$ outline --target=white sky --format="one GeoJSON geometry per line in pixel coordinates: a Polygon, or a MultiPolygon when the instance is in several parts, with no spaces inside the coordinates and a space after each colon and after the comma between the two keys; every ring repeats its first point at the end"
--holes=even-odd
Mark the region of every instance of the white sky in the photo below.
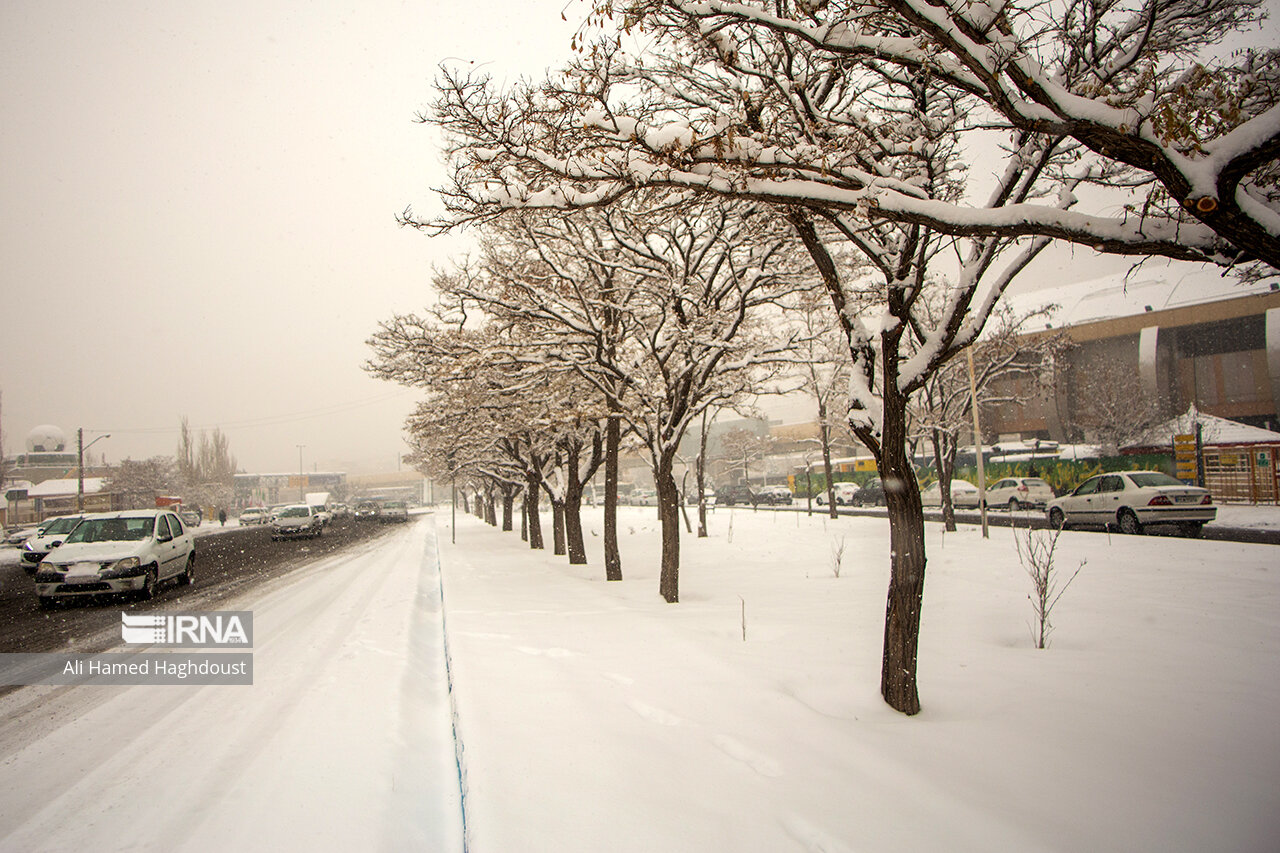
{"type": "MultiPolygon", "coordinates": [[[[398,228],[393,217],[410,204],[420,213],[436,206],[431,188],[444,182],[442,159],[432,130],[413,121],[432,99],[431,81],[440,62],[473,62],[499,79],[538,75],[567,58],[570,34],[586,9],[584,0],[478,0],[468,3],[381,0],[296,2],[66,2],[62,0],[8,0],[0,5],[0,305],[7,354],[0,361],[4,451],[22,452],[27,432],[41,423],[112,436],[93,447],[111,461],[174,454],[181,417],[197,428],[221,427],[244,470],[293,471],[301,461],[306,470],[394,470],[404,450],[401,427],[416,393],[372,379],[360,368],[369,352],[364,342],[383,318],[428,304],[431,263],[443,264],[465,244],[398,228]]],[[[1104,275],[1123,266],[1080,247],[1053,249],[1014,285],[1019,291],[1104,275]]]]}
{"type": "Polygon", "coordinates": [[[474,2],[63,2],[0,3],[0,259],[0,297],[6,354],[0,362],[5,452],[22,452],[28,430],[42,423],[112,435],[94,446],[112,460],[174,454],[182,415],[195,427],[222,427],[241,466],[250,471],[296,471],[301,443],[306,470],[394,470],[404,446],[400,430],[415,393],[368,377],[360,368],[377,321],[427,305],[431,263],[443,263],[460,244],[399,228],[393,218],[407,206],[428,211],[444,174],[433,131],[413,120],[432,98],[431,82],[441,61],[474,61],[499,79],[538,74],[567,55],[572,24],[582,14],[579,0],[478,0],[474,2]]]}

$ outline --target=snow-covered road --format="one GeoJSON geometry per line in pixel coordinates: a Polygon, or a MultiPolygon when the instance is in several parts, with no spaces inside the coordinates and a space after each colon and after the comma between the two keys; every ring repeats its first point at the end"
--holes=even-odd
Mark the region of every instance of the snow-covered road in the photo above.
{"type": "Polygon", "coordinates": [[[0,699],[0,850],[460,850],[462,837],[460,799],[443,657],[438,565],[432,521],[426,517],[391,538],[315,562],[225,609],[252,609],[255,628],[255,684],[244,687],[29,688],[0,699]]]}

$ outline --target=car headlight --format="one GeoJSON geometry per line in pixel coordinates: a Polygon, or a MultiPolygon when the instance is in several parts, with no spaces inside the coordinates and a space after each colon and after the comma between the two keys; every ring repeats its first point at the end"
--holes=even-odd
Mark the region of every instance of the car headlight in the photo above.
{"type": "Polygon", "coordinates": [[[130,556],[118,561],[111,568],[119,570],[124,570],[136,568],[140,565],[140,559],[136,556],[130,556]]]}

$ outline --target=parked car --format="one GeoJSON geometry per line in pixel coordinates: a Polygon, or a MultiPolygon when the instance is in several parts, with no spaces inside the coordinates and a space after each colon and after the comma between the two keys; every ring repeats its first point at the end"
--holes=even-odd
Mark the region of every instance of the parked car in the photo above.
{"type": "Polygon", "coordinates": [[[1043,479],[1032,477],[1009,477],[999,480],[987,488],[986,501],[989,508],[1006,508],[1013,512],[1026,508],[1043,508],[1055,496],[1052,487],[1043,479]]]}
{"type": "Polygon", "coordinates": [[[880,478],[874,478],[864,483],[860,489],[851,496],[850,504],[857,506],[881,506],[886,504],[883,483],[880,478]]]}
{"type": "Polygon", "coordinates": [[[144,599],[152,597],[161,583],[175,577],[181,586],[192,583],[195,559],[194,538],[176,513],[166,509],[89,514],[68,535],[64,543],[40,562],[35,577],[35,588],[41,608],[49,608],[60,598],[109,593],[133,593],[144,599]]]}
{"type": "Polygon", "coordinates": [[[319,517],[311,506],[304,504],[288,505],[278,512],[271,523],[271,537],[273,541],[286,538],[317,537],[323,534],[323,526],[319,517]]]}
{"type": "MultiPolygon", "coordinates": [[[[705,488],[703,495],[705,505],[709,507],[715,506],[717,501],[715,491],[710,488],[705,488]]],[[[698,502],[698,498],[696,489],[690,489],[686,496],[686,504],[690,506],[695,506],[698,502]]]]}
{"type": "MultiPolygon", "coordinates": [[[[979,489],[971,483],[962,479],[953,479],[950,484],[951,500],[953,508],[978,508],[980,501],[979,489]]],[[[921,491],[921,502],[923,506],[932,507],[938,507],[942,506],[940,481],[936,481],[921,491]]]]}
{"type": "Polygon", "coordinates": [[[27,525],[8,528],[5,532],[5,544],[17,546],[21,546],[30,538],[39,534],[41,530],[41,526],[37,525],[27,525]]]}
{"type": "Polygon", "coordinates": [[[734,485],[720,488],[716,492],[717,505],[732,506],[740,503],[754,506],[758,501],[755,493],[748,485],[734,485]]]}
{"type": "Polygon", "coordinates": [[[177,513],[187,527],[197,527],[201,525],[203,516],[203,512],[200,508],[196,507],[189,508],[184,506],[177,507],[177,513]]]}
{"type": "Polygon", "coordinates": [[[1046,511],[1050,525],[1056,529],[1080,525],[1114,527],[1127,534],[1140,534],[1147,525],[1172,524],[1178,526],[1185,535],[1198,537],[1204,524],[1217,518],[1209,490],[1185,484],[1161,472],[1140,471],[1103,474],[1088,478],[1069,494],[1049,501],[1046,511]]]}
{"type": "Polygon", "coordinates": [[[270,516],[270,511],[264,507],[249,507],[241,511],[238,517],[240,525],[258,525],[268,523],[270,516]]]}
{"type": "Polygon", "coordinates": [[[657,506],[658,501],[655,489],[634,489],[631,495],[631,504],[638,506],[657,506]]]}
{"type": "Polygon", "coordinates": [[[38,565],[51,550],[61,545],[85,516],[80,514],[49,518],[36,535],[29,538],[22,546],[22,559],[24,571],[34,576],[38,565]]]}
{"type": "Polygon", "coordinates": [[[757,494],[758,503],[769,505],[790,505],[793,501],[793,496],[790,489],[786,486],[779,485],[775,486],[767,486],[761,489],[757,494]]]}
{"type": "MultiPolygon", "coordinates": [[[[853,504],[853,496],[860,491],[860,487],[855,483],[851,482],[839,482],[832,485],[836,506],[853,504]]],[[[817,493],[814,498],[815,502],[821,506],[826,506],[828,499],[827,490],[823,489],[817,493]]]]}
{"type": "Polygon", "coordinates": [[[379,513],[378,518],[380,523],[399,522],[406,522],[409,520],[408,509],[405,502],[397,501],[389,501],[384,504],[379,513]]]}

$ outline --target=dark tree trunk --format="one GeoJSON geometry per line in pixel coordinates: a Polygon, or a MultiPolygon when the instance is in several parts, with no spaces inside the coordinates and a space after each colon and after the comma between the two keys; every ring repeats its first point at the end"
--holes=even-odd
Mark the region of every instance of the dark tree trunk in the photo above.
{"type": "Polygon", "coordinates": [[[819,406],[820,439],[826,488],[828,500],[829,516],[834,519],[838,517],[838,510],[835,498],[830,448],[830,426],[828,422],[826,405],[824,401],[819,406]]]}
{"type": "Polygon", "coordinates": [[[528,531],[529,527],[528,523],[529,517],[529,500],[527,488],[522,494],[521,503],[521,537],[522,541],[528,541],[529,537],[528,531]]]}
{"type": "Polygon", "coordinates": [[[465,489],[461,492],[461,496],[463,505],[463,509],[465,513],[470,513],[471,509],[467,491],[465,489]]]}
{"type": "Polygon", "coordinates": [[[619,417],[614,413],[607,419],[605,455],[604,534],[604,553],[606,576],[607,581],[619,581],[623,579],[617,533],[617,507],[621,426],[619,417]]]}
{"type": "Polygon", "coordinates": [[[544,549],[544,542],[541,528],[539,512],[540,490],[538,479],[530,474],[526,474],[526,498],[528,530],[528,539],[531,549],[544,549]]]}
{"type": "Polygon", "coordinates": [[[891,537],[891,574],[887,605],[882,666],[882,696],[892,708],[913,716],[920,711],[917,682],[917,654],[926,565],[923,513],[918,483],[906,451],[906,399],[899,394],[886,391],[883,404],[883,432],[879,468],[884,482],[891,537]]]}
{"type": "Polygon", "coordinates": [[[658,498],[658,510],[662,539],[660,594],[669,603],[676,603],[679,599],[679,491],[672,472],[673,460],[670,456],[665,455],[660,458],[659,467],[655,472],[655,482],[658,498]]]}
{"type": "Polygon", "coordinates": [[[954,455],[952,459],[952,465],[946,465],[946,452],[943,447],[944,438],[938,429],[934,429],[931,433],[931,440],[938,477],[941,499],[941,507],[946,532],[957,532],[956,523],[950,488],[954,470],[954,455]]]}
{"type": "Polygon", "coordinates": [[[513,530],[513,508],[515,493],[515,487],[509,484],[503,484],[502,491],[503,498],[502,525],[501,529],[505,532],[509,532],[513,530]]]}
{"type": "Polygon", "coordinates": [[[564,501],[551,498],[553,521],[553,554],[566,555],[565,530],[565,514],[564,501]]]}
{"type": "Polygon", "coordinates": [[[487,490],[485,506],[485,519],[487,524],[497,527],[495,490],[491,485],[487,490]]]}
{"type": "MultiPolygon", "coordinates": [[[[577,448],[573,448],[567,459],[567,483],[563,507],[563,526],[569,561],[573,565],[583,565],[587,563],[581,520],[581,502],[584,485],[580,473],[577,448]]],[[[597,432],[594,444],[595,452],[595,464],[598,466],[600,445],[597,432]]]]}

